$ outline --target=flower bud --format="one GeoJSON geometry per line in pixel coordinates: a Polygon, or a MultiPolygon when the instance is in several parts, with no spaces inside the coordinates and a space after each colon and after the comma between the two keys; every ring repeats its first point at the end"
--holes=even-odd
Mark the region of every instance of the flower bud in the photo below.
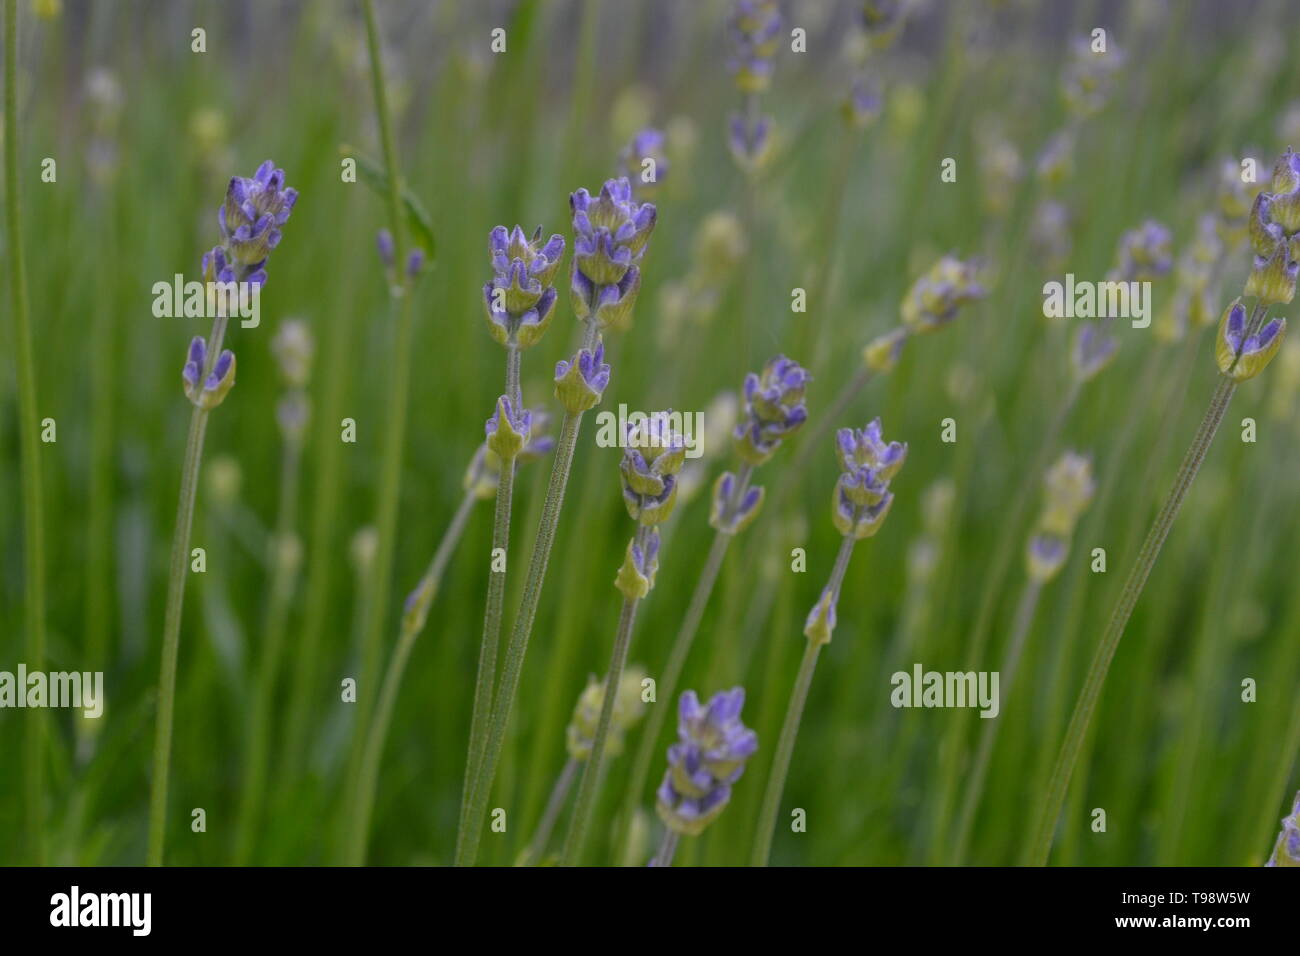
{"type": "Polygon", "coordinates": [[[816,644],[829,644],[836,625],[836,602],[835,595],[826,587],[806,618],[804,633],[808,640],[816,644]]]}
{"type": "Polygon", "coordinates": [[[640,545],[635,537],[629,541],[624,560],[615,578],[615,585],[629,601],[635,601],[643,599],[653,587],[658,567],[658,556],[660,540],[657,528],[649,527],[644,539],[644,545],[640,545]]]}
{"type": "Polygon", "coordinates": [[[685,835],[699,835],[724,809],[731,797],[731,787],[743,774],[746,762],[758,749],[757,734],[742,723],[740,716],[744,701],[744,689],[737,687],[715,694],[706,707],[701,705],[695,692],[688,690],[682,694],[679,703],[678,739],[668,750],[668,769],[657,792],[656,809],[661,819],[670,830],[685,835]]]}
{"type": "Polygon", "coordinates": [[[925,274],[913,284],[903,301],[901,311],[904,325],[912,335],[930,332],[952,321],[962,306],[984,297],[987,291],[977,282],[978,263],[974,260],[964,261],[946,254],[925,274]]]}
{"type": "Polygon", "coordinates": [[[1238,383],[1257,376],[1269,363],[1280,347],[1286,330],[1286,318],[1274,318],[1253,334],[1247,336],[1247,319],[1244,307],[1238,298],[1224,313],[1216,340],[1216,361],[1220,371],[1238,383]]]}
{"type": "Polygon", "coordinates": [[[749,525],[757,516],[765,496],[765,490],[758,486],[749,486],[739,502],[732,502],[737,490],[737,478],[730,472],[723,472],[714,483],[709,523],[716,530],[735,535],[749,525]]]}
{"type": "Polygon", "coordinates": [[[206,362],[207,350],[205,339],[196,336],[192,341],[182,375],[185,392],[190,401],[200,408],[209,410],[219,405],[235,383],[236,363],[234,353],[227,349],[221,352],[207,377],[200,382],[206,362]]]}
{"type": "Polygon", "coordinates": [[[903,347],[909,335],[908,329],[899,327],[872,340],[863,350],[863,360],[869,370],[879,373],[888,373],[896,366],[903,347]]]}
{"type": "Polygon", "coordinates": [[[570,414],[576,414],[586,411],[599,403],[610,378],[610,366],[603,363],[603,343],[598,340],[594,352],[586,349],[580,349],[571,362],[561,360],[557,363],[555,377],[556,386],[555,395],[570,414]]]}

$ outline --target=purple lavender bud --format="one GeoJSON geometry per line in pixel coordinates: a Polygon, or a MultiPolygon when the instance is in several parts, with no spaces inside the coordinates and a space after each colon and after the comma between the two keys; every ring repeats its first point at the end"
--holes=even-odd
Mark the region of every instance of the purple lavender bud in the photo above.
{"type": "Polygon", "coordinates": [[[275,168],[273,161],[267,160],[258,169],[252,178],[234,177],[230,180],[225,201],[218,211],[218,224],[222,234],[221,257],[216,256],[217,249],[204,258],[203,271],[210,281],[249,281],[260,285],[265,279],[264,265],[270,251],[277,246],[281,238],[280,228],[289,218],[298,195],[296,190],[285,187],[285,171],[275,168]],[[226,260],[230,261],[230,275],[226,275],[226,260]]]}
{"type": "Polygon", "coordinates": [[[191,401],[197,402],[199,395],[199,386],[206,359],[206,343],[204,338],[196,335],[191,341],[187,355],[187,360],[183,368],[182,375],[185,392],[191,401]]]}
{"type": "Polygon", "coordinates": [[[735,49],[728,66],[735,77],[737,89],[744,93],[759,93],[769,88],[773,69],[773,58],[779,46],[782,19],[775,0],[736,0],[727,26],[735,49]]]}
{"type": "Polygon", "coordinates": [[[543,244],[541,226],[537,228],[530,240],[517,224],[512,231],[498,225],[489,233],[489,250],[494,276],[484,287],[484,298],[489,330],[495,340],[504,345],[513,341],[522,349],[538,342],[550,323],[556,296],[552,283],[563,255],[564,239],[556,234],[543,244]]]}
{"type": "Polygon", "coordinates": [[[716,481],[713,488],[710,521],[710,525],[716,529],[732,535],[737,534],[756,518],[765,496],[765,490],[759,486],[749,486],[737,502],[732,500],[737,493],[737,477],[730,472],[723,472],[716,481]]]}
{"type": "Polygon", "coordinates": [[[656,223],[657,213],[655,205],[633,201],[630,183],[626,178],[606,180],[598,197],[593,199],[586,189],[579,189],[570,196],[575,238],[571,284],[575,309],[580,319],[587,319],[593,312],[601,327],[626,320],[640,283],[638,265],[656,223]]]}
{"type": "Polygon", "coordinates": [[[380,229],[377,234],[376,239],[377,250],[382,263],[388,270],[394,266],[395,246],[391,233],[386,229],[380,229]]]}
{"type": "Polygon", "coordinates": [[[738,453],[747,462],[754,465],[762,464],[771,457],[784,439],[799,429],[808,418],[804,402],[806,387],[812,376],[796,362],[782,355],[777,355],[766,363],[761,373],[747,375],[742,387],[746,416],[735,426],[734,437],[738,453]]]}
{"type": "Polygon", "coordinates": [[[1280,348],[1286,328],[1286,318],[1274,318],[1256,332],[1248,336],[1246,311],[1239,298],[1224,312],[1216,342],[1216,361],[1221,372],[1240,383],[1258,375],[1269,363],[1280,348]]]}
{"type": "Polygon", "coordinates": [[[485,423],[486,441],[488,448],[504,461],[512,461],[520,454],[528,442],[531,429],[532,413],[525,409],[515,409],[509,396],[501,395],[498,400],[492,415],[485,423]]]}
{"type": "Polygon", "coordinates": [[[638,132],[619,155],[620,173],[645,195],[652,194],[656,186],[668,176],[669,164],[665,147],[666,139],[663,132],[654,128],[645,128],[638,132]]]}
{"type": "Polygon", "coordinates": [[[1173,269],[1172,233],[1166,226],[1153,220],[1147,220],[1140,227],[1125,234],[1121,239],[1117,267],[1112,273],[1112,278],[1122,281],[1149,281],[1166,276],[1173,269]]]}
{"type": "Polygon", "coordinates": [[[182,373],[184,390],[190,401],[200,408],[208,410],[220,404],[234,384],[236,367],[235,356],[230,350],[222,350],[206,379],[202,378],[207,355],[207,347],[204,338],[195,336],[191,341],[182,373]]]}
{"type": "Polygon", "coordinates": [[[1300,273],[1300,242],[1300,159],[1289,148],[1276,165],[1271,183],[1272,191],[1260,193],[1255,199],[1248,221],[1248,233],[1255,256],[1245,290],[1245,295],[1257,297],[1261,305],[1288,304],[1295,296],[1297,277],[1300,273]]]}
{"type": "Polygon", "coordinates": [[[660,536],[656,527],[648,527],[642,535],[634,536],[628,543],[624,561],[620,567],[615,579],[615,585],[629,601],[638,601],[644,598],[653,587],[658,568],[658,556],[660,548],[660,536]]]}
{"type": "Polygon", "coordinates": [[[882,98],[877,84],[865,77],[860,76],[855,78],[848,95],[842,107],[843,118],[851,127],[859,129],[866,127],[878,117],[882,108],[882,98]]]}
{"type": "Polygon", "coordinates": [[[294,442],[301,441],[309,421],[310,405],[304,392],[294,391],[283,396],[277,404],[276,411],[277,422],[286,441],[294,442]]]}
{"type": "Polygon", "coordinates": [[[610,379],[610,366],[602,362],[604,353],[603,342],[598,341],[594,352],[582,348],[571,361],[557,361],[555,377],[556,387],[555,394],[569,413],[576,414],[589,409],[598,403],[610,379]]]}
{"type": "Polygon", "coordinates": [[[1273,852],[1264,866],[1269,867],[1291,867],[1300,866],[1300,793],[1297,793],[1292,808],[1291,814],[1281,820],[1282,829],[1275,844],[1273,852]]]}
{"type": "Polygon", "coordinates": [[[657,793],[657,812],[667,827],[681,834],[698,835],[721,813],[730,799],[731,787],[743,774],[746,762],[758,749],[757,735],[742,723],[740,716],[744,701],[744,689],[738,687],[714,695],[707,707],[701,706],[694,690],[681,694],[679,706],[678,741],[668,749],[668,769],[657,793]]]}
{"type": "Polygon", "coordinates": [[[1119,343],[1115,337],[1104,332],[1098,323],[1089,321],[1078,328],[1075,334],[1071,355],[1071,366],[1079,383],[1087,382],[1098,374],[1116,355],[1119,343]]]}
{"type": "Polygon", "coordinates": [[[769,157],[771,118],[765,115],[758,116],[751,127],[746,118],[738,112],[729,116],[728,137],[729,149],[737,165],[747,172],[753,172],[762,167],[769,157]]]}
{"type": "Polygon", "coordinates": [[[677,476],[684,462],[686,448],[683,436],[671,428],[667,414],[657,413],[630,427],[624,441],[625,448],[620,465],[624,502],[631,517],[647,527],[665,521],[675,505],[677,490],[677,476]]]}
{"type": "Polygon", "coordinates": [[[820,644],[829,643],[837,622],[836,609],[837,595],[827,587],[822,590],[817,602],[806,617],[804,634],[810,641],[820,644]]]}
{"type": "Polygon", "coordinates": [[[423,267],[425,257],[425,253],[423,249],[417,247],[410,252],[407,259],[406,270],[407,277],[410,279],[416,279],[423,267]]]}
{"type": "Polygon", "coordinates": [[[889,489],[889,482],[906,460],[906,443],[884,442],[880,421],[877,417],[862,430],[840,429],[836,436],[836,447],[842,471],[833,491],[832,520],[841,535],[862,539],[874,535],[879,529],[892,506],[893,496],[889,489]]]}
{"type": "Polygon", "coordinates": [[[902,304],[901,311],[904,324],[912,334],[921,334],[933,331],[951,322],[956,316],[961,307],[984,297],[987,292],[978,281],[979,263],[975,260],[964,261],[946,254],[925,274],[918,279],[909,290],[902,304]]]}

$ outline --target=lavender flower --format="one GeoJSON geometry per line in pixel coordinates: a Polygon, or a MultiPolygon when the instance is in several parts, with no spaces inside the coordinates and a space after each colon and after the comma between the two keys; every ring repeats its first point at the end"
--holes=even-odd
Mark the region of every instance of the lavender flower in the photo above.
{"type": "Polygon", "coordinates": [[[191,342],[182,374],[185,393],[192,403],[202,409],[209,410],[219,405],[235,383],[236,362],[234,354],[228,348],[221,352],[206,379],[202,379],[207,355],[207,341],[201,336],[195,336],[191,342]]]}
{"type": "Polygon", "coordinates": [[[933,331],[951,322],[962,306],[984,297],[987,292],[977,280],[979,264],[976,260],[964,261],[946,254],[925,274],[915,282],[905,297],[901,308],[903,323],[909,334],[921,334],[933,331]]]}
{"type": "Polygon", "coordinates": [[[874,535],[879,529],[892,506],[893,496],[889,489],[889,481],[902,466],[906,457],[907,445],[899,442],[885,442],[882,437],[880,421],[878,417],[861,430],[841,429],[836,433],[837,449],[842,471],[835,487],[832,516],[837,529],[842,534],[859,540],[874,535]]]}
{"type": "Polygon", "coordinates": [[[377,232],[376,239],[377,252],[386,270],[391,270],[394,264],[395,250],[394,240],[391,233],[388,229],[381,229],[377,232]]]}
{"type": "Polygon", "coordinates": [[[1026,557],[1027,571],[1031,579],[1043,584],[1056,575],[1063,565],[1077,521],[1092,500],[1095,490],[1090,459],[1067,450],[1045,475],[1045,497],[1043,509],[1029,540],[1026,557]]]}
{"type": "Polygon", "coordinates": [[[635,202],[627,178],[606,180],[598,197],[593,199],[586,189],[578,189],[570,198],[575,236],[571,288],[575,311],[579,319],[586,320],[593,316],[598,328],[628,323],[640,285],[640,263],[656,222],[657,212],[655,205],[635,202]]]}
{"type": "Polygon", "coordinates": [[[747,374],[742,389],[745,402],[745,418],[735,426],[734,437],[737,450],[743,460],[752,465],[762,464],[771,458],[784,439],[798,430],[807,421],[807,411],[804,402],[806,387],[812,376],[796,362],[782,355],[777,355],[766,363],[760,374],[747,374]]]}
{"type": "Polygon", "coordinates": [[[1248,224],[1248,234],[1255,255],[1252,270],[1246,285],[1245,295],[1258,297],[1261,305],[1289,304],[1295,295],[1300,255],[1300,156],[1288,148],[1275,167],[1269,191],[1261,192],[1254,201],[1248,224]]]}
{"type": "Polygon", "coordinates": [[[742,687],[716,693],[706,707],[701,705],[695,692],[689,690],[680,695],[678,741],[667,750],[668,769],[657,793],[657,811],[666,826],[675,833],[697,836],[723,811],[730,799],[732,786],[743,774],[746,762],[758,749],[757,735],[740,720],[745,695],[742,687]]]}
{"type": "Polygon", "coordinates": [[[502,395],[498,399],[492,415],[485,423],[486,446],[503,462],[511,462],[521,453],[528,443],[531,431],[532,413],[526,409],[515,408],[509,396],[502,395]]]}
{"type": "MultiPolygon", "coordinates": [[[[479,500],[490,500],[495,497],[501,468],[501,460],[497,453],[491,450],[485,440],[476,450],[465,472],[462,483],[463,489],[479,500]]],[[[527,441],[516,456],[515,461],[520,464],[536,460],[550,453],[555,448],[555,439],[546,432],[550,422],[550,416],[543,410],[530,410],[531,422],[527,441]]]]}
{"type": "Polygon", "coordinates": [[[202,266],[207,281],[246,281],[261,285],[266,279],[265,264],[270,252],[277,246],[281,238],[281,228],[289,217],[299,195],[295,189],[285,187],[285,172],[275,167],[270,159],[261,164],[252,178],[231,177],[225,201],[218,211],[218,222],[224,241],[203,257],[202,266]]]}
{"type": "Polygon", "coordinates": [[[1172,233],[1166,226],[1153,220],[1147,220],[1139,227],[1124,234],[1119,246],[1117,267],[1111,272],[1111,278],[1120,281],[1149,281],[1167,276],[1173,268],[1172,233]]]}
{"type": "Polygon", "coordinates": [[[556,385],[555,394],[569,413],[578,414],[597,405],[610,381],[610,366],[602,361],[604,354],[603,342],[597,341],[594,350],[580,349],[572,361],[561,360],[556,364],[555,381],[556,385]]]}
{"type": "Polygon", "coordinates": [[[861,25],[872,47],[878,51],[890,47],[902,28],[906,6],[906,0],[863,0],[861,11],[861,25]]]}
{"type": "Polygon", "coordinates": [[[1071,43],[1070,58],[1063,76],[1063,98],[1067,108],[1076,118],[1083,119],[1095,115],[1103,109],[1113,93],[1116,78],[1123,63],[1123,54],[1112,44],[1104,51],[1094,51],[1091,39],[1079,37],[1071,43]]]}
{"type": "Polygon", "coordinates": [[[671,429],[667,414],[656,413],[629,429],[625,439],[625,447],[620,467],[624,502],[630,516],[643,526],[657,525],[667,519],[675,504],[677,488],[677,475],[685,459],[685,442],[683,436],[671,429]]]}
{"type": "Polygon", "coordinates": [[[1282,828],[1272,854],[1265,867],[1300,867],[1300,792],[1297,792],[1291,814],[1281,820],[1282,828]]]}
{"type": "MultiPolygon", "coordinates": [[[[619,681],[606,748],[607,755],[615,756],[622,752],[626,732],[644,716],[645,704],[642,695],[642,684],[646,676],[645,671],[638,667],[630,667],[623,674],[619,681]]],[[[604,699],[604,681],[598,681],[592,676],[578,700],[566,732],[566,746],[570,757],[577,761],[584,761],[590,756],[604,699]]]]}
{"type": "Polygon", "coordinates": [[[852,128],[861,129],[871,124],[879,115],[882,109],[883,101],[879,86],[875,81],[863,76],[858,76],[853,81],[848,94],[841,106],[841,114],[846,123],[852,128]]]}
{"type": "Polygon", "coordinates": [[[621,174],[637,185],[643,195],[651,195],[667,176],[670,168],[666,152],[666,138],[663,132],[655,128],[646,127],[638,132],[620,154],[619,163],[621,174]]]}
{"type": "Polygon", "coordinates": [[[1075,334],[1070,356],[1072,370],[1079,384],[1089,381],[1108,365],[1117,353],[1119,343],[1117,339],[1104,331],[1098,323],[1089,321],[1079,327],[1075,334]]]}
{"type": "Polygon", "coordinates": [[[741,168],[751,173],[760,168],[769,159],[771,119],[766,116],[758,116],[751,123],[739,113],[729,116],[728,137],[728,145],[733,158],[741,168]]]}
{"type": "Polygon", "coordinates": [[[1286,318],[1273,318],[1257,331],[1248,335],[1246,310],[1238,297],[1223,314],[1216,340],[1216,361],[1220,371],[1238,383],[1254,377],[1266,367],[1280,348],[1286,328],[1286,318]]]}
{"type": "Polygon", "coordinates": [[[494,340],[503,345],[513,342],[523,349],[538,342],[549,326],[557,293],[553,286],[554,277],[559,268],[565,245],[563,237],[556,234],[543,244],[540,225],[529,239],[517,224],[512,231],[501,225],[494,228],[489,235],[489,249],[494,276],[483,288],[487,322],[494,340]]]}
{"type": "Polygon", "coordinates": [[[773,58],[779,45],[782,26],[782,18],[775,0],[735,0],[727,26],[735,49],[729,65],[738,89],[743,93],[760,93],[768,89],[773,71],[773,58]]]}
{"type": "Polygon", "coordinates": [[[306,322],[299,319],[289,319],[282,324],[272,340],[271,347],[285,384],[292,388],[302,389],[308,384],[315,350],[315,343],[309,327],[306,322]]]}

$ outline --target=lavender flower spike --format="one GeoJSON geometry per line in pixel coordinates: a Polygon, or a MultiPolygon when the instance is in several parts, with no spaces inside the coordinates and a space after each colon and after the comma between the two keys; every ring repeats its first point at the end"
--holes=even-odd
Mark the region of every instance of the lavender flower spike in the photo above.
{"type": "Polygon", "coordinates": [[[804,402],[806,387],[812,376],[796,362],[778,354],[767,363],[760,374],[747,374],[742,390],[745,403],[745,418],[736,426],[734,435],[737,452],[744,461],[752,465],[762,464],[771,458],[784,439],[799,429],[807,421],[807,411],[804,402]]]}
{"type": "Polygon", "coordinates": [[[903,323],[909,334],[921,334],[932,331],[951,322],[962,306],[984,297],[987,293],[977,280],[978,264],[975,260],[964,261],[946,254],[924,275],[915,282],[904,299],[901,309],[903,323]]]}
{"type": "Polygon", "coordinates": [[[565,246],[564,238],[557,234],[542,242],[542,230],[539,225],[530,239],[517,224],[512,231],[497,225],[489,235],[489,250],[494,277],[484,286],[484,300],[490,333],[499,344],[506,345],[513,341],[521,348],[527,348],[540,340],[550,323],[557,293],[553,286],[554,277],[559,268],[565,246]]]}
{"type": "Polygon", "coordinates": [[[643,195],[652,195],[658,185],[664,181],[669,172],[669,163],[666,153],[664,133],[659,129],[648,127],[638,132],[620,154],[619,161],[621,175],[628,178],[643,195]]]}
{"type": "Polygon", "coordinates": [[[837,451],[843,471],[834,488],[832,515],[836,527],[842,535],[859,540],[874,535],[879,529],[892,506],[893,495],[889,488],[889,481],[903,465],[906,457],[907,445],[896,442],[885,442],[882,437],[880,420],[876,418],[862,430],[842,429],[837,433],[837,451]]]}
{"type": "Polygon", "coordinates": [[[190,401],[201,409],[209,410],[219,405],[235,383],[236,363],[234,353],[227,349],[221,352],[212,369],[200,387],[200,381],[207,357],[207,346],[204,337],[197,336],[192,339],[187,355],[187,361],[182,370],[182,376],[185,392],[190,401]]]}
{"type": "Polygon", "coordinates": [[[270,251],[278,245],[281,237],[280,227],[287,221],[298,197],[296,189],[285,187],[285,170],[276,168],[271,160],[265,160],[252,178],[234,177],[230,180],[225,201],[218,211],[218,221],[223,239],[221,249],[234,270],[236,280],[262,282],[265,278],[264,266],[270,251]]]}
{"type": "Polygon", "coordinates": [[[677,475],[685,460],[685,442],[683,436],[671,429],[667,414],[656,413],[628,430],[620,467],[624,502],[631,517],[643,526],[654,526],[666,520],[675,505],[677,489],[677,475]]]}
{"type": "Polygon", "coordinates": [[[577,318],[585,321],[594,315],[597,326],[602,329],[611,325],[622,326],[628,322],[640,285],[640,263],[657,219],[657,207],[648,203],[637,203],[633,198],[630,184],[626,178],[606,180],[598,197],[593,199],[586,189],[578,189],[570,198],[575,238],[571,285],[573,304],[577,318]]]}
{"type": "Polygon", "coordinates": [[[1239,383],[1254,377],[1266,367],[1280,348],[1286,329],[1286,318],[1273,318],[1254,334],[1246,336],[1247,316],[1241,301],[1237,298],[1224,313],[1216,341],[1216,359],[1220,372],[1239,383]]]}
{"type": "Polygon", "coordinates": [[[668,749],[668,769],[657,793],[657,812],[667,827],[676,833],[697,836],[723,811],[730,799],[732,786],[743,774],[746,762],[758,749],[757,735],[739,719],[745,697],[743,688],[737,687],[714,695],[707,706],[701,705],[695,692],[688,690],[681,695],[679,706],[678,741],[668,749]]]}
{"type": "Polygon", "coordinates": [[[773,58],[779,46],[783,20],[775,0],[736,0],[728,24],[735,51],[729,65],[739,91],[743,93],[761,93],[769,88],[773,71],[773,58]]]}
{"type": "Polygon", "coordinates": [[[1245,289],[1246,296],[1257,296],[1262,305],[1287,304],[1294,298],[1300,267],[1300,195],[1300,156],[1288,148],[1275,167],[1269,191],[1261,192],[1255,199],[1248,222],[1248,234],[1255,255],[1252,270],[1245,289]]]}

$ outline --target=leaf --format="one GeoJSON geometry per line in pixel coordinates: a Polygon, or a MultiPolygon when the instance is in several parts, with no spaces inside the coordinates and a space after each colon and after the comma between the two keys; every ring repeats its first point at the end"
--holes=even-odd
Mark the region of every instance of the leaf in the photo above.
{"type": "MultiPolygon", "coordinates": [[[[403,184],[401,191],[401,199],[406,212],[408,225],[416,241],[425,251],[427,264],[432,264],[435,258],[436,244],[431,217],[415,193],[403,184]]],[[[379,163],[345,143],[340,148],[341,155],[355,159],[360,180],[375,191],[377,195],[386,200],[389,189],[389,181],[387,173],[379,163]]]]}

